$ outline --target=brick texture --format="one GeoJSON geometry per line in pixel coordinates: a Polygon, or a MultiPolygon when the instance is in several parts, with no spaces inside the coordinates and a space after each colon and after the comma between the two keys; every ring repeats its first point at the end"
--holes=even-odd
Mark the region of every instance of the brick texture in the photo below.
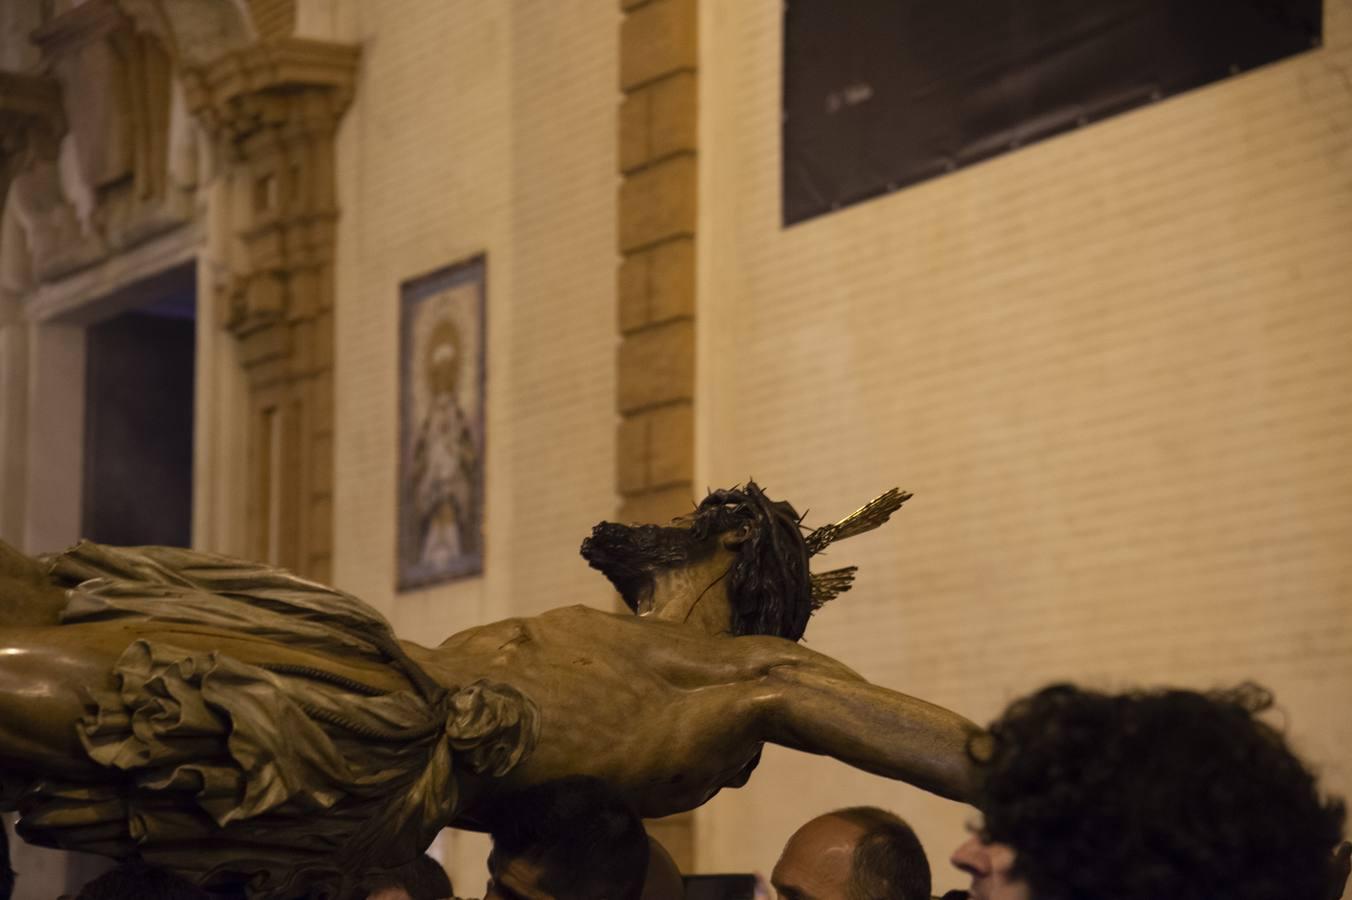
{"type": "Polygon", "coordinates": [[[696,266],[693,240],[689,238],[679,238],[661,243],[647,251],[650,261],[648,273],[648,323],[657,323],[693,315],[695,310],[695,280],[696,266]]]}
{"type": "Polygon", "coordinates": [[[694,69],[697,63],[696,0],[652,0],[646,4],[632,10],[624,17],[621,34],[620,67],[620,87],[627,91],[677,71],[694,69]]]}
{"type": "Polygon", "coordinates": [[[625,334],[650,325],[693,316],[695,309],[695,271],[694,242],[689,236],[664,242],[626,255],[619,269],[619,330],[625,334]]]}
{"type": "Polygon", "coordinates": [[[630,175],[621,183],[619,205],[619,241],[621,251],[629,252],[675,237],[688,237],[694,234],[696,205],[696,169],[694,157],[687,155],[668,160],[630,175]]]}
{"type": "Polygon", "coordinates": [[[259,37],[265,39],[290,36],[294,32],[296,20],[296,0],[249,0],[249,7],[255,30],[259,37]]]}
{"type": "Polygon", "coordinates": [[[694,328],[691,320],[681,320],[638,332],[623,339],[618,354],[618,406],[621,413],[631,413],[654,406],[692,397],[694,387],[694,328]]]}
{"type": "MultiPolygon", "coordinates": [[[[1060,677],[1106,687],[1167,681],[1205,687],[1251,677],[1274,689],[1289,736],[1337,794],[1352,793],[1352,718],[1344,713],[1352,672],[1352,465],[1352,302],[1352,179],[1351,4],[1325,3],[1325,47],[789,229],[780,228],[781,2],[720,4],[701,51],[700,337],[702,370],[696,408],[700,480],[719,486],[754,476],[772,493],[810,510],[809,525],[839,516],[893,483],[917,495],[885,530],[832,547],[830,565],[860,564],[856,588],[821,611],[807,630],[808,643],[879,682],[988,721],[1008,699],[1060,677]]],[[[698,865],[709,871],[767,871],[793,825],[827,809],[862,802],[892,807],[915,823],[936,870],[935,894],[963,884],[943,860],[960,839],[969,810],[810,756],[770,750],[746,790],[725,792],[697,813],[698,865]]]]}
{"type": "Polygon", "coordinates": [[[681,485],[688,486],[693,478],[693,407],[689,401],[677,401],[672,403],[626,416],[622,419],[617,436],[617,486],[621,494],[630,497],[639,493],[681,485]]]}
{"type": "Polygon", "coordinates": [[[689,485],[676,485],[625,498],[620,507],[618,519],[623,522],[638,523],[666,523],[676,517],[690,512],[694,507],[694,497],[689,485]]]}
{"type": "Polygon", "coordinates": [[[695,151],[697,136],[697,79],[692,71],[680,71],[627,92],[621,105],[620,116],[619,150],[621,171],[627,173],[672,155],[695,151]]]}

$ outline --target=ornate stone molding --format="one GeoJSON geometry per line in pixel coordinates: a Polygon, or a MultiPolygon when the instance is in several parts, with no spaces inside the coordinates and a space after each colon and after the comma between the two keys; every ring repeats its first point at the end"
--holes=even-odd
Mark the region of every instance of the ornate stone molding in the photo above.
{"type": "Polygon", "coordinates": [[[352,97],[359,56],[358,48],[298,38],[286,38],[259,44],[228,54],[207,67],[187,70],[184,80],[189,105],[214,140],[231,184],[230,217],[232,230],[246,248],[243,257],[231,260],[224,291],[223,325],[242,338],[285,319],[310,318],[331,306],[331,291],[326,283],[332,258],[337,211],[333,178],[333,135],[352,97]]]}
{"type": "Polygon", "coordinates": [[[187,69],[184,73],[190,107],[211,133],[239,143],[263,127],[287,124],[305,129],[317,128],[331,134],[352,98],[360,52],[358,47],[288,36],[256,44],[226,54],[208,66],[187,69]],[[303,118],[286,123],[281,114],[291,110],[288,104],[295,94],[303,94],[303,118]]]}
{"type": "Polygon", "coordinates": [[[244,5],[233,0],[114,0],[120,9],[135,22],[138,30],[156,36],[170,52],[179,70],[210,63],[222,54],[251,44],[256,38],[244,5]]]}
{"type": "Polygon", "coordinates": [[[33,156],[52,160],[56,158],[60,138],[66,127],[62,109],[60,86],[54,79],[44,76],[0,71],[0,210],[10,180],[33,156]]]}
{"type": "Polygon", "coordinates": [[[173,178],[170,145],[176,118],[172,58],[160,38],[138,29],[112,0],[87,0],[56,17],[32,34],[41,53],[43,70],[58,84],[68,127],[61,150],[62,169],[31,160],[21,177],[21,209],[37,279],[50,282],[192,220],[192,185],[173,178]]]}

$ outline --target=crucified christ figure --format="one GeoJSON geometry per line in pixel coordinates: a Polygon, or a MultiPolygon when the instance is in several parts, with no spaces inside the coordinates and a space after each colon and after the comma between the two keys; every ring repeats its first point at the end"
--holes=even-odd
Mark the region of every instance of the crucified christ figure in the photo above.
{"type": "Polygon", "coordinates": [[[343,897],[363,872],[407,862],[445,826],[484,827],[501,795],[561,776],[597,775],[619,788],[645,817],[695,809],[723,788],[745,784],[766,741],[817,754],[954,799],[968,799],[975,784],[968,748],[980,729],[948,710],[870,683],[844,665],[798,644],[813,609],[851,584],[852,568],[812,575],[808,558],[831,542],[883,522],[909,495],[891,490],[845,520],[805,534],[795,509],[749,485],[711,493],[689,514],[665,526],[600,523],[582,545],[583,556],[609,579],[636,615],[617,615],[578,605],[468,629],[431,648],[395,639],[383,617],[354,597],[261,565],[175,548],[113,548],[87,543],[55,556],[32,559],[0,546],[0,807],[21,812],[20,834],[37,843],[122,857],[138,856],[216,886],[245,884],[254,898],[343,897]]]}

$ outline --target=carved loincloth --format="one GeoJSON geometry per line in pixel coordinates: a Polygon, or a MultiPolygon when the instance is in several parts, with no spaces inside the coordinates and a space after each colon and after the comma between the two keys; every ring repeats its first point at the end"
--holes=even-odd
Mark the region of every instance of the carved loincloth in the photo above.
{"type": "Polygon", "coordinates": [[[173,548],[120,549],[84,543],[48,561],[54,578],[72,587],[62,622],[136,621],[224,628],[234,636],[323,652],[335,657],[391,665],[407,678],[412,689],[386,692],[322,669],[288,665],[253,665],[219,652],[191,651],[153,640],[134,640],[115,665],[116,691],[91,691],[78,734],[89,756],[116,776],[95,786],[53,780],[27,785],[18,799],[23,837],[36,843],[121,857],[136,855],[214,886],[247,881],[250,898],[342,897],[368,870],[395,867],[417,856],[457,813],[456,769],[493,776],[506,774],[531,752],[539,732],[535,703],[507,685],[480,682],[448,692],[406,658],[382,616],[357,599],[269,567],[173,548]]]}

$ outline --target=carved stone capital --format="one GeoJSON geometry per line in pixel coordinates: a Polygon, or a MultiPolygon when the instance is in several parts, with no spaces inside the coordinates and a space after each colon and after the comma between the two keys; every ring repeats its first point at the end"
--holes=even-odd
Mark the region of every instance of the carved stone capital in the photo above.
{"type": "Polygon", "coordinates": [[[333,176],[333,139],[340,117],[352,100],[360,52],[357,47],[283,36],[229,52],[208,65],[187,69],[184,79],[187,103],[216,143],[230,195],[230,226],[239,247],[221,284],[223,326],[242,338],[285,322],[311,319],[331,307],[331,268],[337,212],[333,176]]]}
{"type": "Polygon", "coordinates": [[[265,41],[230,52],[210,64],[185,70],[184,81],[188,105],[212,135],[238,145],[263,129],[300,130],[331,134],[352,99],[360,53],[358,47],[302,38],[289,37],[265,41]]]}

